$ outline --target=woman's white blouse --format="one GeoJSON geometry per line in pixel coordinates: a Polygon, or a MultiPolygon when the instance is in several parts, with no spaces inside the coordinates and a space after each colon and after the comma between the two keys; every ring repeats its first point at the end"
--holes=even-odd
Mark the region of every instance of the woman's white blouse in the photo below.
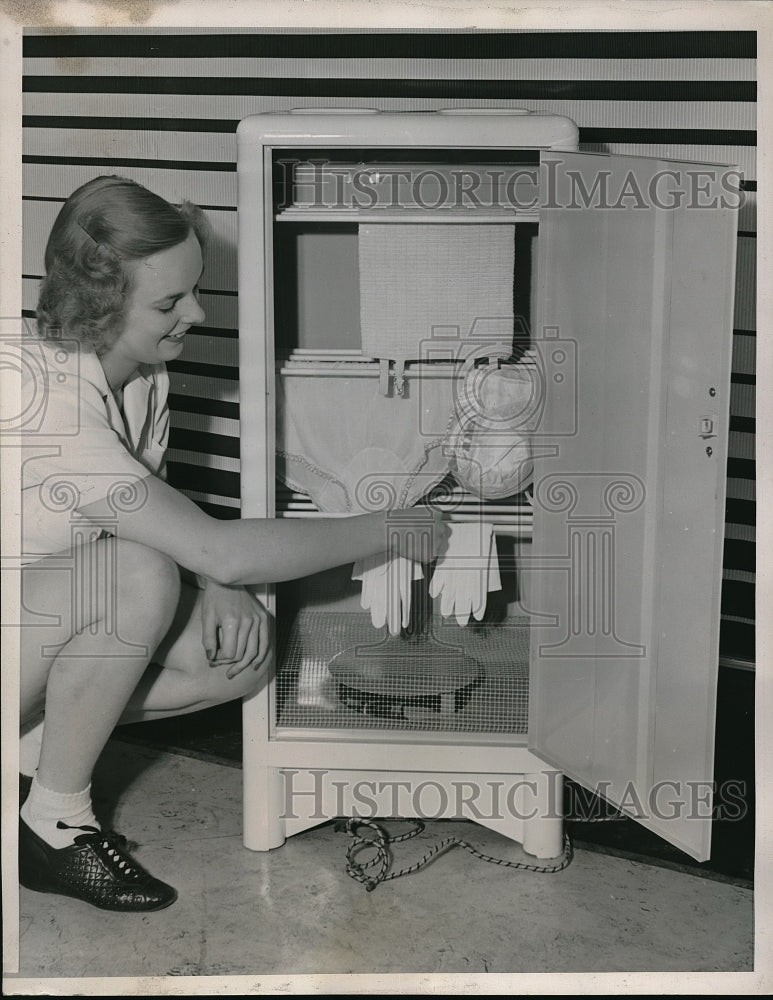
{"type": "Polygon", "coordinates": [[[168,402],[169,380],[164,364],[142,366],[124,387],[122,409],[116,402],[96,353],[71,341],[49,343],[30,341],[25,344],[25,363],[22,367],[22,402],[24,410],[22,481],[22,563],[30,563],[50,554],[64,552],[103,531],[109,532],[116,512],[142,505],[142,480],[152,474],[164,477],[164,459],[168,439],[169,419],[168,402]],[[106,500],[104,516],[88,520],[79,512],[84,506],[106,500]]]}

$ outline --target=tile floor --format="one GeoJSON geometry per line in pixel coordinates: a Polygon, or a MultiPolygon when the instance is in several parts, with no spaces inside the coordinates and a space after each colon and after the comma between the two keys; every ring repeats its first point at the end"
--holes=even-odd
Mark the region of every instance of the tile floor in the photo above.
{"type": "MultiPolygon", "coordinates": [[[[136,858],[178,888],[181,898],[168,910],[140,916],[105,913],[74,900],[20,890],[20,978],[6,977],[6,994],[28,993],[32,979],[43,993],[50,977],[185,977],[451,973],[465,976],[498,973],[748,972],[753,969],[753,893],[751,889],[579,849],[571,865],[561,873],[547,875],[505,869],[479,861],[461,849],[449,851],[420,873],[384,884],[371,893],[344,873],[347,837],[328,824],[290,839],[282,848],[268,853],[247,852],[240,843],[240,769],[112,740],[102,757],[94,782],[96,804],[116,828],[141,844],[136,858]]],[[[396,867],[413,862],[440,838],[454,832],[491,855],[519,859],[519,847],[472,823],[429,823],[420,838],[395,847],[396,867]]]]}

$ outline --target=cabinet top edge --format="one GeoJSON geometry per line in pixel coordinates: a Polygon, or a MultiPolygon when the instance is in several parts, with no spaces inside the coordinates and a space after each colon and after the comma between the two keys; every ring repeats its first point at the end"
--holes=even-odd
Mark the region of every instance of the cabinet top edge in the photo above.
{"type": "Polygon", "coordinates": [[[237,137],[240,146],[273,145],[279,143],[304,145],[310,143],[336,145],[350,143],[413,145],[483,146],[487,145],[547,148],[576,149],[579,139],[579,127],[570,119],[564,116],[517,110],[492,113],[488,109],[474,110],[453,109],[429,112],[369,112],[353,113],[345,108],[319,114],[305,109],[297,112],[271,112],[247,116],[238,124],[237,137]]]}

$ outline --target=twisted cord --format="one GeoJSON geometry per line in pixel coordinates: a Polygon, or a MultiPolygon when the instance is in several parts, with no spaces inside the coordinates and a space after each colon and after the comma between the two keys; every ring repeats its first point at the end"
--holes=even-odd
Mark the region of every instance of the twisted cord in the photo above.
{"type": "MultiPolygon", "coordinates": [[[[480,860],[504,867],[545,874],[556,873],[568,867],[573,858],[573,849],[569,835],[565,831],[563,852],[559,861],[551,865],[541,865],[524,862],[509,861],[484,854],[468,842],[456,837],[448,837],[437,842],[414,864],[396,871],[390,871],[393,861],[390,845],[412,839],[424,830],[425,824],[420,820],[410,820],[413,828],[401,834],[390,834],[381,824],[367,819],[351,818],[337,824],[337,829],[345,831],[352,839],[346,851],[346,872],[353,879],[365,885],[367,891],[372,891],[383,882],[414,873],[425,867],[437,857],[455,847],[461,847],[480,860]],[[358,861],[358,854],[367,849],[373,849],[376,853],[364,861],[358,861]],[[364,828],[370,834],[363,836],[359,831],[364,828]]],[[[381,822],[407,822],[398,817],[390,817],[381,822]]]]}

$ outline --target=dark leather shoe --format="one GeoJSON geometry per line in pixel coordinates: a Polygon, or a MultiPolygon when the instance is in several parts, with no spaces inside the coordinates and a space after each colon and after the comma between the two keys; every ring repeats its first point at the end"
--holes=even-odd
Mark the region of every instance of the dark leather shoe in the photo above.
{"type": "Polygon", "coordinates": [[[102,909],[124,911],[153,911],[169,906],[177,897],[176,890],[152,876],[127,853],[125,838],[113,832],[104,833],[92,827],[84,827],[84,833],[77,836],[72,845],[61,849],[54,849],[39,837],[20,818],[19,827],[19,875],[22,886],[35,891],[60,894],[77,898],[102,909]]]}
{"type": "Polygon", "coordinates": [[[32,781],[32,777],[21,773],[19,775],[19,806],[21,807],[28,797],[30,790],[32,781]]]}

